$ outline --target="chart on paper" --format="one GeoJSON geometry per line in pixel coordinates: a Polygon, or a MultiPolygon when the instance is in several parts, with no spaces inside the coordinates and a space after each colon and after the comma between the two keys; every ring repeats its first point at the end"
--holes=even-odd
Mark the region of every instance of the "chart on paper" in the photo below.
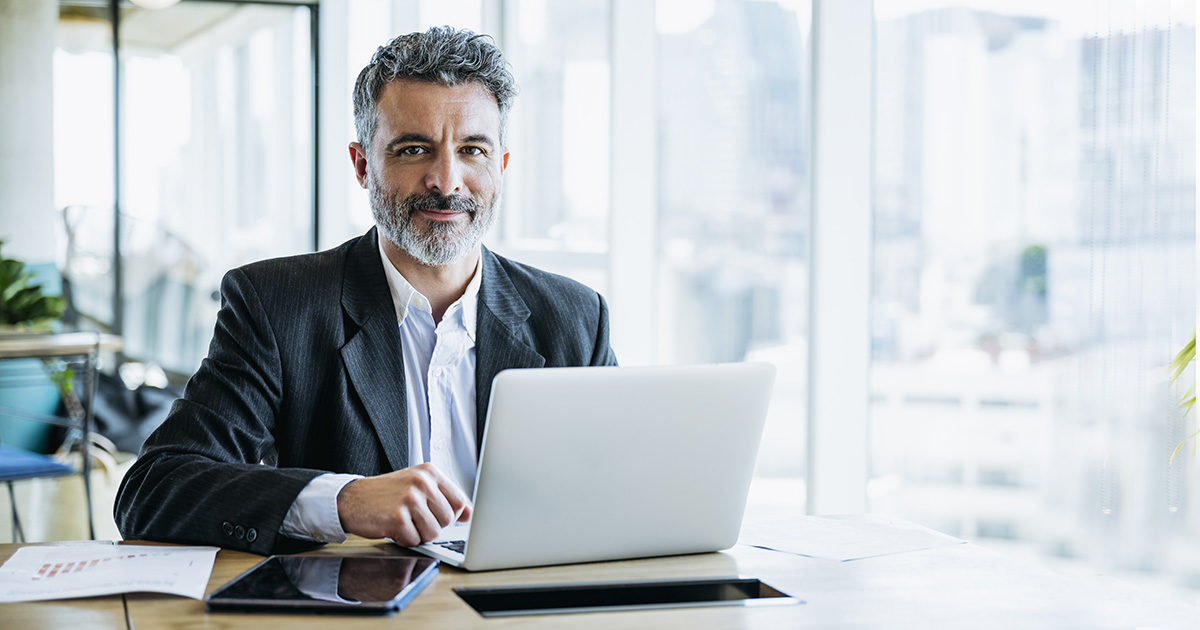
{"type": "Polygon", "coordinates": [[[48,562],[42,564],[31,580],[35,581],[49,579],[59,575],[83,572],[109,562],[119,562],[133,558],[148,557],[150,554],[143,553],[139,554],[128,554],[112,557],[96,558],[85,560],[52,563],[48,562]]]}

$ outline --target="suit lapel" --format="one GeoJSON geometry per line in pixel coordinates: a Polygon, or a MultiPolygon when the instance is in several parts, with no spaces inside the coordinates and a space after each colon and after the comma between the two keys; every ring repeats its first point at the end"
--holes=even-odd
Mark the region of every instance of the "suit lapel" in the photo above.
{"type": "Polygon", "coordinates": [[[477,445],[481,451],[493,378],[502,370],[512,368],[538,368],[545,366],[545,359],[530,346],[531,339],[526,323],[530,315],[530,310],[517,291],[495,254],[483,247],[483,275],[478,300],[476,342],[476,399],[477,445]]]}
{"type": "Polygon", "coordinates": [[[372,423],[392,469],[397,470],[408,467],[408,424],[405,379],[400,337],[389,287],[384,272],[378,246],[377,228],[373,228],[350,249],[343,279],[342,303],[347,316],[358,326],[357,330],[347,329],[348,339],[341,349],[341,355],[349,377],[372,423]]]}

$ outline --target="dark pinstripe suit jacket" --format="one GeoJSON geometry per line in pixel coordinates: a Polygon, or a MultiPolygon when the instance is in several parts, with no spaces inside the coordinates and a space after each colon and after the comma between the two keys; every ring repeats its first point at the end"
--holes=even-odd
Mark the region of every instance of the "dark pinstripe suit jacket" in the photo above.
{"type": "MultiPolygon", "coordinates": [[[[294,498],[312,478],[324,472],[350,472],[369,476],[408,467],[408,430],[401,342],[374,230],[325,252],[258,262],[231,271],[222,279],[222,305],[208,355],[161,427],[151,435],[119,488],[115,513],[117,524],[125,538],[214,545],[265,554],[305,547],[277,533],[294,498]]],[[[597,293],[572,280],[510,261],[484,249],[476,338],[476,380],[478,435],[482,436],[492,379],[505,368],[616,364],[608,340],[607,305],[597,293]]]]}

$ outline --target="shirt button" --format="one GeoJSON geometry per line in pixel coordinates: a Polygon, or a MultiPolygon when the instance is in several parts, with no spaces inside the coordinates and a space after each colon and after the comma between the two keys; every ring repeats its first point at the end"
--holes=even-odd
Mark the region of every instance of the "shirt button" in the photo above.
{"type": "Polygon", "coordinates": [[[221,527],[222,531],[225,535],[229,536],[233,534],[233,525],[227,521],[222,523],[221,527]]]}
{"type": "Polygon", "coordinates": [[[244,527],[240,525],[236,525],[234,528],[234,535],[238,540],[244,539],[245,535],[245,531],[244,527]]]}
{"type": "Polygon", "coordinates": [[[257,532],[255,528],[249,528],[246,532],[246,540],[249,542],[254,542],[257,538],[257,532]]]}

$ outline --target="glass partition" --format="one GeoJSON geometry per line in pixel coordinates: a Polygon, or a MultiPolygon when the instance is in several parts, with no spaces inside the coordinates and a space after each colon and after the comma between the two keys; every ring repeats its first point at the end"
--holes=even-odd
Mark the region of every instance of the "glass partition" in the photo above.
{"type": "Polygon", "coordinates": [[[114,140],[112,32],[107,7],[82,6],[65,2],[60,4],[53,64],[54,111],[53,115],[54,197],[59,214],[57,218],[58,266],[62,269],[77,325],[88,328],[107,328],[113,321],[114,264],[113,260],[114,140]]]}
{"type": "Polygon", "coordinates": [[[170,369],[189,374],[205,354],[219,305],[217,292],[222,275],[231,268],[260,259],[312,251],[313,211],[312,59],[309,8],[212,2],[187,2],[162,10],[128,9],[121,18],[122,104],[122,209],[124,214],[122,243],[125,352],[130,356],[154,361],[170,369]]]}

